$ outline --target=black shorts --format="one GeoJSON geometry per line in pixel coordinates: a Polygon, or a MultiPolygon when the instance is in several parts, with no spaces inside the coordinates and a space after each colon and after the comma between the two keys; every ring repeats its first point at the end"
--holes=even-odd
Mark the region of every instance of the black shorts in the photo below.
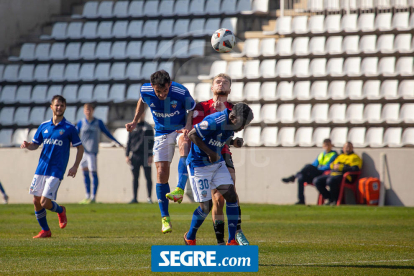
{"type": "Polygon", "coordinates": [[[227,153],[223,153],[222,155],[226,164],[226,167],[230,168],[235,169],[234,166],[232,158],[232,155],[227,153]]]}

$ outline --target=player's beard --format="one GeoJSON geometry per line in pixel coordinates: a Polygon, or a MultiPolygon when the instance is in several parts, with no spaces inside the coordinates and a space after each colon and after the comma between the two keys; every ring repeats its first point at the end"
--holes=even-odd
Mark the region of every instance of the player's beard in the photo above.
{"type": "Polygon", "coordinates": [[[229,91],[219,90],[220,91],[216,91],[218,90],[214,91],[214,94],[218,96],[227,96],[229,93],[229,91]]]}

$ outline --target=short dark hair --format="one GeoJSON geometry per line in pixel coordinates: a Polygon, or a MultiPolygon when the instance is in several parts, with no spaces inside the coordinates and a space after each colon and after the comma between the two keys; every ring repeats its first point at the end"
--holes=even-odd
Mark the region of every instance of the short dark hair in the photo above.
{"type": "Polygon", "coordinates": [[[158,85],[163,87],[171,82],[171,77],[170,79],[169,73],[164,70],[160,70],[158,71],[157,71],[152,74],[151,73],[150,81],[152,85],[158,85]]]}
{"type": "Polygon", "coordinates": [[[232,109],[232,112],[239,120],[240,118],[242,123],[243,121],[243,125],[247,125],[248,124],[252,121],[254,117],[253,113],[251,109],[247,104],[243,103],[238,103],[234,105],[232,109]]]}
{"type": "Polygon", "coordinates": [[[329,139],[324,139],[323,142],[323,144],[332,144],[332,143],[331,139],[327,138],[329,139]]]}
{"type": "Polygon", "coordinates": [[[95,105],[92,103],[86,103],[85,102],[84,107],[89,107],[93,109],[95,109],[95,105]]]}
{"type": "Polygon", "coordinates": [[[63,96],[59,95],[56,95],[52,97],[51,103],[52,105],[55,100],[56,100],[60,101],[66,105],[66,100],[63,96]]]}

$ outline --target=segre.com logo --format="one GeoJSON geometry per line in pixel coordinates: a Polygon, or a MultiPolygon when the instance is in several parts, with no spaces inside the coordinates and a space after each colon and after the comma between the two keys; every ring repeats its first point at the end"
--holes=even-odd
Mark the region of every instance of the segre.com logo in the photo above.
{"type": "Polygon", "coordinates": [[[258,272],[258,246],[152,246],[151,251],[151,264],[153,272],[258,272]]]}

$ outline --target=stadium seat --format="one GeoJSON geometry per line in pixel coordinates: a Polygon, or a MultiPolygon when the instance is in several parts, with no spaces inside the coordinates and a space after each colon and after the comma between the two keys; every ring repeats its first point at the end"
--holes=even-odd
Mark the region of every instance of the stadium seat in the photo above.
{"type": "Polygon", "coordinates": [[[343,16],[341,22],[341,30],[347,32],[354,32],[358,31],[358,26],[357,22],[358,18],[358,14],[352,14],[348,13],[343,16]]]}
{"type": "Polygon", "coordinates": [[[360,76],[361,74],[361,64],[361,58],[359,57],[352,57],[345,59],[344,66],[344,74],[350,76],[360,76]]]}
{"type": "Polygon", "coordinates": [[[296,132],[295,137],[295,144],[296,144],[301,147],[311,147],[315,144],[314,143],[312,139],[313,129],[312,127],[299,127],[296,132]]]}
{"type": "MultiPolygon", "coordinates": [[[[143,30],[142,32],[143,26],[143,21],[139,20],[133,20],[128,24],[127,36],[133,38],[138,38],[143,37],[143,30]]],[[[139,2],[141,1],[134,1],[131,3],[139,2]]]]}
{"type": "Polygon", "coordinates": [[[49,56],[50,48],[51,47],[50,43],[41,43],[37,45],[35,52],[35,59],[42,61],[49,60],[49,56]]]}
{"type": "Polygon", "coordinates": [[[314,58],[316,59],[312,59],[309,66],[310,75],[315,77],[319,77],[326,76],[326,59],[324,58],[314,58]]]}
{"type": "Polygon", "coordinates": [[[392,21],[392,28],[398,30],[406,30],[410,29],[409,24],[409,13],[407,12],[395,12],[392,21]]]}
{"type": "Polygon", "coordinates": [[[118,18],[123,18],[128,17],[128,11],[129,1],[116,1],[115,4],[113,8],[113,12],[112,16],[114,16],[118,18]]]}
{"type": "Polygon", "coordinates": [[[107,106],[99,106],[95,108],[94,115],[97,118],[101,119],[105,125],[108,121],[108,117],[109,107],[107,106]]]}
{"type": "Polygon", "coordinates": [[[12,138],[13,130],[11,129],[1,129],[0,132],[0,147],[8,147],[12,146],[12,138]]]}
{"type": "Polygon", "coordinates": [[[410,34],[398,34],[395,38],[394,43],[394,47],[393,45],[394,50],[400,53],[408,53],[412,51],[411,47],[412,35],[410,34]]]}
{"type": "Polygon", "coordinates": [[[195,90],[195,100],[197,100],[199,102],[210,100],[212,97],[211,84],[209,83],[200,83],[196,85],[195,90]]]}
{"type": "Polygon", "coordinates": [[[200,15],[204,14],[205,0],[192,0],[190,4],[189,13],[195,15],[200,15]]]}
{"type": "Polygon", "coordinates": [[[118,59],[123,59],[127,58],[126,54],[127,42],[125,41],[116,41],[118,42],[114,42],[111,49],[111,55],[110,53],[111,58],[118,59]]]}
{"type": "Polygon", "coordinates": [[[348,141],[352,142],[353,146],[358,148],[366,146],[365,141],[366,130],[365,127],[353,127],[355,128],[351,128],[348,133],[348,137],[347,141],[348,141]]]}
{"type": "Polygon", "coordinates": [[[252,57],[256,57],[260,56],[260,49],[259,44],[260,46],[260,40],[256,38],[252,39],[247,39],[244,44],[242,54],[243,56],[252,57]]]}
{"type": "Polygon", "coordinates": [[[77,93],[78,89],[78,85],[67,85],[63,88],[62,95],[65,99],[66,99],[67,103],[76,103],[78,102],[77,93]]]}
{"type": "Polygon", "coordinates": [[[204,56],[204,55],[206,44],[205,40],[199,39],[195,39],[197,40],[192,40],[192,41],[189,47],[189,54],[187,54],[191,57],[200,56],[204,56]]]}
{"type": "Polygon", "coordinates": [[[244,77],[246,77],[248,79],[252,79],[259,78],[260,76],[259,70],[260,60],[247,60],[244,65],[244,77]]]}
{"type": "Polygon", "coordinates": [[[322,147],[323,143],[323,139],[324,140],[330,137],[330,128],[328,127],[319,127],[314,129],[313,134],[312,140],[316,147],[322,147]]]}
{"type": "Polygon", "coordinates": [[[324,28],[324,22],[325,16],[323,15],[311,15],[309,19],[309,25],[308,27],[310,32],[313,33],[322,33],[325,31],[324,28]]]}
{"type": "MultiPolygon", "coordinates": [[[[50,121],[52,119],[53,115],[53,111],[49,108],[47,108],[45,114],[44,122],[45,121],[50,121]]],[[[82,115],[83,113],[83,108],[79,108],[79,110],[82,110],[82,115]]]]}
{"type": "MultiPolygon", "coordinates": [[[[156,55],[155,53],[155,58],[168,58],[172,57],[173,53],[172,54],[173,46],[173,41],[171,40],[162,40],[158,45],[156,55]]],[[[144,44],[145,45],[146,41],[144,44]]]]}
{"type": "Polygon", "coordinates": [[[278,99],[285,100],[293,100],[293,82],[289,82],[284,81],[280,82],[279,82],[277,86],[277,91],[276,96],[278,99]]]}
{"type": "Polygon", "coordinates": [[[376,57],[367,57],[363,59],[361,63],[361,71],[362,75],[369,76],[374,76],[378,75],[378,58],[376,57]]]}
{"type": "MultiPolygon", "coordinates": [[[[188,34],[186,35],[197,36],[204,36],[205,33],[204,32],[205,21],[207,21],[203,18],[194,18],[196,19],[192,19],[188,29],[188,34]]],[[[182,33],[178,35],[180,36],[185,35],[182,33]]]]}
{"type": "Polygon", "coordinates": [[[86,18],[97,18],[98,16],[98,8],[99,2],[97,1],[89,1],[85,3],[83,10],[82,16],[86,18]]]}
{"type": "Polygon", "coordinates": [[[171,35],[178,36],[187,35],[189,30],[190,20],[188,19],[179,19],[177,20],[176,20],[174,25],[173,34],[171,35]]]}
{"type": "Polygon", "coordinates": [[[345,36],[343,39],[342,48],[343,46],[343,51],[348,54],[355,54],[360,52],[359,48],[360,40],[358,35],[353,35],[349,36],[345,36]]]}
{"type": "Polygon", "coordinates": [[[97,38],[97,34],[98,22],[86,22],[83,27],[82,32],[82,37],[88,39],[93,39],[97,38]]]}
{"type": "Polygon", "coordinates": [[[309,9],[312,12],[319,12],[323,11],[324,8],[323,3],[324,5],[323,1],[311,0],[307,2],[308,11],[309,9]]]}
{"type": "Polygon", "coordinates": [[[5,67],[3,64],[0,64],[0,81],[4,80],[3,79],[3,75],[5,67]]]}
{"type": "Polygon", "coordinates": [[[47,97],[46,99],[47,92],[47,88],[49,88],[45,85],[37,85],[33,88],[31,100],[34,103],[43,103],[48,101],[47,97]]]}
{"type": "Polygon", "coordinates": [[[250,147],[257,147],[262,145],[261,136],[261,127],[259,126],[248,126],[244,131],[243,138],[245,142],[246,145],[250,147]]]}
{"type": "MultiPolygon", "coordinates": [[[[242,101],[245,99],[244,88],[244,83],[242,82],[233,82],[232,85],[232,91],[229,95],[229,99],[232,101],[237,102],[242,101]]],[[[207,94],[209,94],[208,92],[207,94]]]]}
{"type": "Polygon", "coordinates": [[[15,101],[18,103],[30,103],[31,101],[31,94],[32,86],[28,85],[21,85],[23,86],[19,86],[19,87],[17,90],[15,101]]]}
{"type": "Polygon", "coordinates": [[[278,98],[276,93],[277,83],[275,82],[263,82],[261,86],[260,93],[264,101],[273,101],[277,99],[278,98]]]}
{"type": "Polygon", "coordinates": [[[141,56],[142,56],[146,58],[152,58],[156,57],[157,53],[157,47],[158,43],[159,42],[155,41],[148,40],[143,43],[141,51],[141,56]]]}
{"type": "Polygon", "coordinates": [[[244,77],[243,70],[243,61],[241,60],[237,60],[239,61],[230,61],[228,64],[227,70],[227,74],[233,79],[241,79],[244,77]]]}
{"type": "Polygon", "coordinates": [[[330,14],[325,18],[324,27],[325,31],[326,31],[329,33],[334,33],[341,32],[341,15],[339,14],[330,14]]]}
{"type": "Polygon", "coordinates": [[[184,83],[182,84],[186,89],[187,87],[187,89],[192,97],[194,98],[195,83],[184,83]]]}
{"type": "Polygon", "coordinates": [[[127,21],[115,21],[114,26],[113,24],[112,32],[111,36],[117,38],[124,38],[128,37],[128,26],[129,22],[127,21]]]}
{"type": "Polygon", "coordinates": [[[328,87],[328,97],[334,100],[343,100],[347,98],[345,92],[346,81],[331,81],[328,87]]]}
{"type": "Polygon", "coordinates": [[[307,124],[312,122],[311,117],[311,104],[298,104],[300,105],[296,105],[296,107],[294,111],[294,121],[299,123],[300,124],[307,124]]]}
{"type": "Polygon", "coordinates": [[[362,80],[353,80],[347,82],[345,90],[345,94],[347,97],[348,98],[354,100],[362,99],[364,98],[362,94],[363,82],[362,80]]]}
{"type": "Polygon", "coordinates": [[[135,17],[141,17],[145,15],[143,13],[144,9],[144,1],[129,1],[130,3],[128,11],[128,16],[135,17]]]}
{"type": "Polygon", "coordinates": [[[404,122],[405,123],[414,123],[414,104],[410,103],[406,103],[402,105],[400,112],[400,117],[399,115],[400,120],[404,122]]]}
{"type": "Polygon", "coordinates": [[[114,138],[118,141],[123,145],[127,145],[128,141],[129,134],[126,128],[117,128],[114,132],[113,134],[114,138]]]}
{"type": "Polygon", "coordinates": [[[49,72],[49,79],[52,81],[56,82],[63,81],[64,79],[65,65],[63,64],[56,64],[56,63],[52,65],[49,72]]]}
{"type": "Polygon", "coordinates": [[[65,58],[69,59],[70,60],[75,60],[79,59],[80,55],[81,43],[73,42],[67,45],[65,52],[65,58]]]}
{"type": "Polygon", "coordinates": [[[94,42],[86,42],[85,44],[84,42],[80,50],[80,58],[87,60],[91,60],[95,59],[95,53],[96,43],[94,42]]]}
{"type": "Polygon", "coordinates": [[[363,116],[364,110],[364,105],[362,104],[350,104],[347,109],[346,112],[346,121],[350,122],[352,124],[360,124],[365,123],[364,114],[363,116]]]}
{"type": "Polygon", "coordinates": [[[46,98],[48,102],[54,97],[52,96],[58,95],[62,95],[63,87],[62,85],[53,85],[48,88],[47,96],[46,98]]]}
{"type": "Polygon", "coordinates": [[[189,40],[179,40],[174,43],[174,44],[172,52],[172,56],[175,57],[181,58],[185,58],[189,56],[189,40]]]}
{"type": "Polygon", "coordinates": [[[401,57],[397,60],[396,64],[396,68],[395,73],[402,76],[412,76],[413,74],[413,57],[401,57]]]}
{"type": "Polygon", "coordinates": [[[66,57],[64,56],[66,45],[65,43],[53,43],[51,47],[50,54],[50,59],[55,60],[62,60],[66,57]]]}
{"type": "Polygon", "coordinates": [[[261,97],[260,92],[260,82],[247,82],[244,88],[244,93],[246,100],[251,101],[260,101],[261,97]]]}
{"type": "MultiPolygon", "coordinates": [[[[260,55],[267,57],[276,55],[278,53],[277,46],[278,48],[278,44],[276,44],[276,42],[275,38],[265,38],[261,40],[260,47],[260,55]]],[[[290,49],[285,49],[291,53],[291,47],[288,48],[290,49]]],[[[280,42],[280,39],[279,38],[278,43],[280,42]]]]}
{"type": "Polygon", "coordinates": [[[80,64],[76,63],[72,64],[73,63],[69,63],[66,67],[65,72],[64,79],[68,81],[78,81],[80,78],[79,74],[80,68],[80,64]]]}
{"type": "Polygon", "coordinates": [[[32,64],[23,64],[20,68],[18,78],[21,81],[25,82],[29,82],[33,81],[34,67],[34,65],[32,64]]]}
{"type": "Polygon", "coordinates": [[[282,104],[278,106],[276,117],[282,123],[294,123],[295,119],[294,118],[294,111],[295,105],[293,104],[282,104]]]}
{"type": "Polygon", "coordinates": [[[293,40],[292,47],[292,53],[300,56],[301,55],[308,55],[309,53],[308,49],[310,48],[308,47],[309,41],[309,37],[297,37],[293,40]]]}
{"type": "Polygon", "coordinates": [[[380,91],[380,81],[378,80],[371,80],[364,83],[362,92],[363,97],[368,99],[371,100],[379,99],[381,98],[380,91]]]}
{"type": "Polygon", "coordinates": [[[396,103],[387,103],[389,104],[385,104],[382,110],[381,117],[381,119],[387,123],[388,124],[397,124],[401,122],[399,114],[400,114],[400,104],[396,103]]]}
{"type": "Polygon", "coordinates": [[[25,141],[26,141],[28,134],[28,129],[26,128],[19,128],[14,131],[12,138],[12,145],[16,147],[20,147],[21,144],[25,141]]]}
{"type": "Polygon", "coordinates": [[[276,33],[281,35],[285,34],[289,34],[292,32],[291,27],[292,17],[288,16],[284,16],[282,17],[278,17],[276,23],[276,27],[275,32],[264,32],[264,34],[274,34],[276,33]]]}
{"type": "Polygon", "coordinates": [[[143,15],[144,14],[146,16],[156,16],[158,15],[158,11],[159,1],[155,0],[153,1],[146,1],[144,5],[143,15]]]}
{"type": "Polygon", "coordinates": [[[36,132],[37,132],[37,128],[34,128],[30,130],[27,137],[27,141],[30,142],[32,141],[33,137],[34,137],[36,132]]]}
{"type": "Polygon", "coordinates": [[[0,111],[0,123],[2,126],[6,126],[13,125],[13,119],[15,111],[15,108],[13,107],[3,107],[0,111]]]}
{"type": "Polygon", "coordinates": [[[236,0],[222,0],[221,7],[221,13],[228,14],[236,14],[236,0]]]}
{"type": "Polygon", "coordinates": [[[317,55],[324,55],[326,54],[325,47],[326,40],[325,37],[321,36],[317,37],[312,37],[309,42],[309,50],[310,54],[317,55]]]}
{"type": "MultiPolygon", "coordinates": [[[[274,55],[279,54],[277,55],[284,56],[288,56],[292,54],[292,38],[288,37],[286,38],[279,38],[276,45],[276,50],[274,53],[274,55]]],[[[274,44],[272,47],[273,47],[274,50],[274,44]]],[[[270,55],[269,53],[268,55],[270,55]]],[[[263,41],[262,42],[263,44],[263,41]]]]}
{"type": "Polygon", "coordinates": [[[259,73],[261,77],[266,78],[272,78],[276,77],[276,60],[274,59],[266,59],[261,62],[259,68],[259,73]]]}
{"type": "Polygon", "coordinates": [[[365,143],[371,147],[384,147],[383,139],[384,129],[381,127],[373,127],[369,128],[366,134],[365,141],[365,143]]]}
{"type": "MultiPolygon", "coordinates": [[[[309,68],[310,60],[308,59],[296,59],[293,63],[293,67],[292,72],[293,70],[293,75],[297,77],[307,77],[310,75],[309,72],[309,68]]],[[[278,62],[278,66],[279,64],[282,60],[279,60],[278,62]]]]}
{"type": "Polygon", "coordinates": [[[21,48],[20,50],[20,54],[19,58],[24,61],[31,61],[35,59],[35,52],[36,44],[32,43],[24,43],[21,48]]]}
{"type": "Polygon", "coordinates": [[[66,34],[68,24],[64,22],[58,22],[54,24],[52,28],[51,37],[55,39],[64,39],[67,37],[66,34]]]}
{"type": "Polygon", "coordinates": [[[171,36],[171,35],[173,32],[174,20],[172,19],[163,19],[159,24],[157,34],[158,36],[167,37],[171,36]]]}
{"type": "Polygon", "coordinates": [[[177,15],[188,15],[189,13],[189,9],[190,1],[188,0],[176,0],[174,10],[174,14],[177,15]]]}
{"type": "Polygon", "coordinates": [[[107,84],[99,84],[95,86],[93,94],[93,100],[99,102],[108,102],[109,90],[109,85],[107,84]]]}
{"type": "Polygon", "coordinates": [[[83,23],[81,22],[70,22],[68,25],[66,33],[66,36],[71,39],[79,39],[82,37],[82,33],[83,23]]]}
{"type": "Polygon", "coordinates": [[[278,135],[277,141],[284,147],[292,147],[296,146],[295,139],[295,128],[293,127],[284,127],[279,130],[278,135]]]}
{"type": "Polygon", "coordinates": [[[85,81],[90,81],[94,80],[95,76],[94,77],[95,69],[95,63],[83,63],[80,69],[79,74],[79,79],[85,81]]]}
{"type": "Polygon", "coordinates": [[[401,140],[402,132],[402,128],[400,127],[392,127],[390,128],[389,128],[385,131],[384,136],[383,142],[385,146],[392,147],[401,147],[402,145],[401,140]]]}
{"type": "MultiPolygon", "coordinates": [[[[174,76],[174,63],[169,61],[167,62],[160,62],[156,70],[164,70],[169,73],[170,77],[173,78],[174,76]]],[[[150,79],[150,75],[152,74],[149,74],[148,79],[150,79]]]]}
{"type": "Polygon", "coordinates": [[[388,76],[395,76],[395,57],[384,57],[380,59],[378,66],[378,73],[379,75],[388,76]]]}
{"type": "Polygon", "coordinates": [[[268,124],[273,124],[279,122],[279,118],[277,116],[277,104],[264,104],[261,109],[260,115],[263,122],[263,123],[268,124]]]}
{"type": "Polygon", "coordinates": [[[414,144],[414,129],[413,127],[409,127],[404,130],[402,137],[402,146],[409,146],[407,145],[413,146],[414,144]]]}
{"type": "Polygon", "coordinates": [[[377,51],[384,53],[390,53],[394,52],[394,35],[392,34],[387,34],[379,36],[377,43],[377,51]]]}
{"type": "Polygon", "coordinates": [[[132,62],[127,65],[127,66],[125,74],[125,78],[129,79],[130,80],[138,80],[142,79],[141,75],[142,69],[142,63],[140,62],[132,62]]]}
{"type": "Polygon", "coordinates": [[[126,70],[126,63],[124,62],[116,62],[112,64],[110,71],[110,78],[114,80],[122,80],[126,78],[125,74],[126,70]]]}
{"type": "Polygon", "coordinates": [[[198,79],[203,80],[211,79],[215,76],[220,73],[222,73],[223,69],[227,67],[227,61],[221,60],[216,60],[218,61],[214,61],[211,66],[209,75],[200,75],[199,74],[198,79]]]}
{"type": "Polygon", "coordinates": [[[378,13],[375,19],[375,28],[378,30],[383,31],[387,31],[392,29],[391,25],[392,17],[392,13],[378,13]]]}
{"type": "Polygon", "coordinates": [[[19,80],[19,78],[18,78],[20,66],[15,64],[10,64],[5,67],[3,75],[3,79],[9,82],[15,82],[19,80]]]}
{"type": "Polygon", "coordinates": [[[364,120],[368,122],[369,123],[382,123],[383,121],[381,117],[381,104],[369,104],[365,106],[364,113],[364,120]]]}
{"type": "Polygon", "coordinates": [[[328,83],[327,81],[314,81],[311,86],[310,93],[311,97],[317,100],[325,100],[329,98],[329,97],[327,93],[328,83]]]}
{"type": "Polygon", "coordinates": [[[33,80],[40,82],[44,82],[49,80],[48,76],[49,74],[49,69],[50,65],[48,64],[38,64],[35,69],[34,74],[33,80]]]}
{"type": "Polygon", "coordinates": [[[111,57],[111,51],[112,43],[110,42],[99,42],[96,49],[96,58],[103,59],[103,60],[110,59],[111,57]]]}
{"type": "Polygon", "coordinates": [[[0,96],[0,102],[6,104],[11,104],[16,103],[16,98],[17,86],[13,85],[7,85],[2,88],[1,98],[0,96]]]}
{"type": "Polygon", "coordinates": [[[264,146],[269,147],[274,147],[279,145],[278,140],[277,142],[278,132],[278,128],[276,127],[264,127],[261,133],[261,142],[264,146]]]}
{"type": "Polygon", "coordinates": [[[332,55],[337,54],[342,54],[343,52],[342,47],[343,41],[343,37],[341,36],[329,36],[326,42],[326,51],[327,53],[332,55]]]}
{"type": "Polygon", "coordinates": [[[40,107],[36,106],[31,109],[29,117],[29,124],[38,125],[40,125],[44,120],[45,113],[46,109],[45,107],[40,107]]]}
{"type": "Polygon", "coordinates": [[[380,96],[386,99],[397,99],[401,96],[398,95],[398,80],[386,80],[382,82],[380,89],[380,96]]]}
{"type": "Polygon", "coordinates": [[[18,126],[27,125],[29,121],[30,107],[18,107],[15,112],[14,117],[14,124],[17,124],[18,126]]]}
{"type": "Polygon", "coordinates": [[[300,100],[309,100],[311,99],[310,94],[310,81],[298,81],[300,82],[296,82],[293,88],[293,98],[300,100]]]}
{"type": "Polygon", "coordinates": [[[336,123],[340,124],[347,123],[346,112],[346,104],[334,104],[332,105],[331,105],[328,112],[328,116],[332,122],[332,123],[336,123]]]}
{"type": "Polygon", "coordinates": [[[344,127],[335,127],[337,128],[333,128],[330,133],[330,138],[334,147],[340,147],[342,148],[343,146],[347,141],[348,132],[348,128],[344,127]]]}
{"type": "Polygon", "coordinates": [[[365,35],[361,37],[359,44],[359,48],[361,52],[366,53],[373,53],[377,52],[376,42],[377,40],[377,36],[375,35],[365,35]]]}
{"type": "MultiPolygon", "coordinates": [[[[73,106],[68,106],[65,111],[65,119],[73,124],[76,124],[76,115],[77,107],[73,106]]],[[[79,108],[82,109],[84,108],[79,108]]]]}
{"type": "Polygon", "coordinates": [[[92,98],[94,86],[89,84],[87,85],[81,85],[78,92],[78,100],[83,103],[87,103],[92,101],[92,98]]]}
{"type": "Polygon", "coordinates": [[[362,13],[358,18],[358,30],[365,32],[374,31],[376,27],[374,24],[375,17],[375,13],[362,13]]]}
{"type": "Polygon", "coordinates": [[[140,92],[141,84],[132,84],[128,86],[127,94],[125,100],[127,101],[131,101],[135,102],[139,100],[140,96],[140,92]]]}
{"type": "Polygon", "coordinates": [[[292,28],[291,31],[296,34],[304,34],[308,32],[308,26],[307,28],[308,20],[308,16],[297,16],[293,17],[291,28],[292,28]]]}
{"type": "Polygon", "coordinates": [[[95,79],[102,81],[108,80],[110,79],[109,77],[110,65],[112,64],[108,63],[99,63],[96,65],[95,72],[95,79]]]}
{"type": "Polygon", "coordinates": [[[329,105],[327,104],[314,104],[311,111],[311,121],[320,124],[330,123],[330,118],[328,118],[328,113],[329,105]]]}

